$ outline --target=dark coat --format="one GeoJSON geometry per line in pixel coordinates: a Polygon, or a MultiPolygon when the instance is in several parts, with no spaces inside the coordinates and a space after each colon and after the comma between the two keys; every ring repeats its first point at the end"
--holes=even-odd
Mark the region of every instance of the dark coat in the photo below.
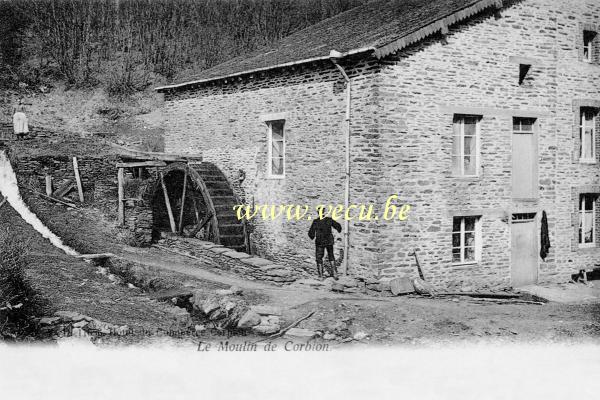
{"type": "Polygon", "coordinates": [[[322,219],[318,218],[314,219],[308,233],[310,240],[315,239],[315,244],[318,246],[328,246],[334,244],[334,238],[331,229],[332,227],[340,233],[342,229],[341,225],[330,217],[326,217],[322,219]]]}
{"type": "Polygon", "coordinates": [[[540,239],[541,243],[540,252],[540,256],[544,261],[547,256],[551,246],[550,244],[548,227],[547,216],[544,210],[542,214],[540,239]]]}

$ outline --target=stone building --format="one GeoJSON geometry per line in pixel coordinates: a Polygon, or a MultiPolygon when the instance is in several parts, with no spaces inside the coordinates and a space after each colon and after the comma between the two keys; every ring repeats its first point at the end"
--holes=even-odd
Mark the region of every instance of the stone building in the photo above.
{"type": "MultiPolygon", "coordinates": [[[[157,88],[165,96],[166,151],[173,153],[199,153],[222,170],[246,204],[348,204],[373,204],[380,219],[367,221],[352,220],[348,224],[348,274],[378,278],[416,274],[414,253],[415,249],[427,279],[438,284],[480,286],[518,286],[538,282],[561,282],[582,269],[590,270],[600,262],[600,217],[598,197],[600,193],[600,117],[600,2],[596,0],[435,0],[409,0],[401,1],[374,1],[336,16],[283,39],[277,46],[217,66],[181,82],[157,88]],[[396,193],[395,205],[411,204],[407,219],[383,220],[385,202],[396,193]],[[543,259],[540,255],[545,210],[550,247],[543,259]],[[346,144],[348,85],[350,89],[349,148],[346,144]],[[349,192],[345,199],[346,151],[349,157],[349,192]]],[[[313,263],[314,247],[307,235],[311,220],[291,221],[281,218],[273,221],[253,220],[252,243],[257,254],[300,267],[313,263]]]]}

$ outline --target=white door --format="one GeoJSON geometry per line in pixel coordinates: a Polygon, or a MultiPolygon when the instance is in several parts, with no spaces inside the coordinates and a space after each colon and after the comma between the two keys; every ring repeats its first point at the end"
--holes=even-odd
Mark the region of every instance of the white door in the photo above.
{"type": "Polygon", "coordinates": [[[518,287],[537,283],[538,273],[538,239],[535,217],[535,213],[523,213],[521,214],[513,214],[511,228],[511,282],[513,287],[518,287]]]}

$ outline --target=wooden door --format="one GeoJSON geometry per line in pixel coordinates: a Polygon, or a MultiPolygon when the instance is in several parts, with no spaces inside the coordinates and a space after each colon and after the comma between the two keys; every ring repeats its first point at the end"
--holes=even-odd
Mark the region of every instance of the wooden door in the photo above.
{"type": "Polygon", "coordinates": [[[526,213],[524,214],[513,214],[511,228],[511,282],[513,287],[518,287],[537,283],[538,273],[538,239],[535,217],[535,213],[526,213]]]}

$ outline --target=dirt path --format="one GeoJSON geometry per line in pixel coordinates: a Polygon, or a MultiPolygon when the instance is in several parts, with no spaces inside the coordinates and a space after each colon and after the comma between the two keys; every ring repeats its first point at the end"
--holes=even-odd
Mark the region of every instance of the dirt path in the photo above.
{"type": "Polygon", "coordinates": [[[277,286],[259,281],[251,281],[223,271],[216,272],[214,268],[219,268],[213,261],[207,260],[202,261],[156,248],[137,249],[132,247],[122,246],[113,253],[126,260],[187,275],[197,279],[239,287],[247,290],[258,291],[267,296],[271,302],[285,308],[289,308],[313,301],[329,299],[337,299],[348,297],[324,290],[306,289],[293,286],[277,286]]]}

